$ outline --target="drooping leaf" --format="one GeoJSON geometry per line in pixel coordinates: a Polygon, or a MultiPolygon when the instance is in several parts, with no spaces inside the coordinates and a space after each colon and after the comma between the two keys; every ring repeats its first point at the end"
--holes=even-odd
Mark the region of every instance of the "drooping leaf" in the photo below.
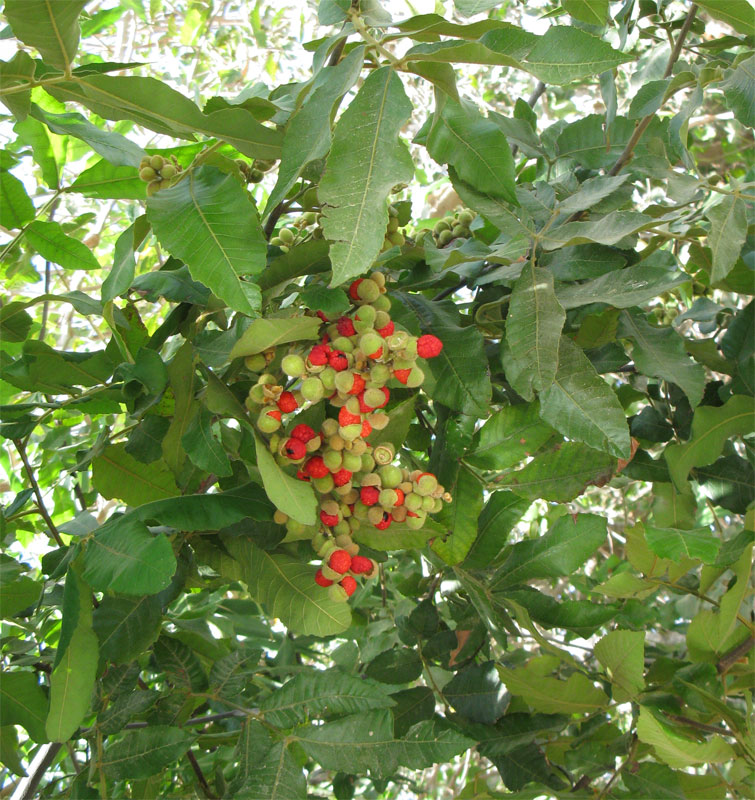
{"type": "Polygon", "coordinates": [[[708,244],[711,250],[712,264],[711,283],[718,283],[726,277],[734,266],[739,256],[746,237],[747,225],[747,212],[744,200],[733,195],[724,195],[721,202],[709,209],[706,215],[710,223],[710,231],[708,235],[708,244]]]}
{"type": "Polygon", "coordinates": [[[509,533],[524,514],[531,503],[512,492],[498,491],[491,495],[479,516],[477,536],[471,546],[463,563],[465,568],[474,569],[485,568],[493,564],[507,542],[509,533]]]}
{"type": "Polygon", "coordinates": [[[752,7],[748,0],[727,0],[726,4],[715,0],[701,0],[699,5],[713,17],[726,23],[740,33],[751,36],[755,30],[755,24],[753,20],[752,7]]]}
{"type": "Polygon", "coordinates": [[[47,221],[35,220],[26,229],[25,236],[28,242],[43,258],[59,265],[66,269],[77,270],[86,270],[99,269],[100,265],[90,249],[82,242],[66,234],[58,223],[47,221]]]}
{"type": "Polygon", "coordinates": [[[208,683],[207,677],[198,657],[191,648],[178,639],[163,633],[154,644],[153,652],[156,663],[173,685],[194,692],[200,692],[207,689],[208,683]]]}
{"type": "Polygon", "coordinates": [[[160,693],[155,690],[142,690],[129,693],[110,703],[104,711],[98,714],[97,723],[103,734],[108,735],[116,733],[122,729],[133,717],[150,709],[158,700],[160,693]]]}
{"type": "Polygon", "coordinates": [[[447,563],[453,565],[461,562],[467,555],[477,535],[478,529],[478,520],[483,504],[483,485],[472,472],[462,467],[459,471],[455,486],[449,487],[453,499],[435,516],[435,521],[444,528],[446,535],[434,538],[432,549],[447,563]]]}
{"type": "Polygon", "coordinates": [[[35,215],[35,209],[32,201],[27,194],[22,182],[8,171],[0,171],[0,224],[7,229],[20,229],[26,223],[33,219],[35,215]]]}
{"type": "Polygon", "coordinates": [[[161,621],[161,604],[159,595],[141,596],[106,596],[100,602],[99,607],[93,612],[93,628],[99,640],[101,657],[117,664],[127,663],[142,653],[158,637],[161,621]]]}
{"type": "Polygon", "coordinates": [[[4,12],[15,36],[27,45],[37,49],[46,63],[64,70],[68,69],[75,56],[79,42],[80,32],[78,17],[87,0],[6,0],[4,12]]]}
{"type": "Polygon", "coordinates": [[[473,664],[458,672],[444,688],[444,697],[459,714],[475,722],[493,724],[502,716],[509,702],[493,661],[482,664],[473,664]]]}
{"type": "Polygon", "coordinates": [[[554,770],[547,761],[541,749],[534,743],[528,743],[496,756],[492,760],[498,771],[505,786],[513,792],[517,792],[529,784],[534,782],[556,788],[564,787],[564,780],[554,770]]]}
{"type": "Polygon", "coordinates": [[[191,420],[182,439],[182,444],[189,458],[197,467],[220,477],[232,475],[232,468],[230,462],[221,442],[212,430],[213,414],[203,405],[191,420]]]}
{"type": "Polygon", "coordinates": [[[569,246],[592,242],[604,245],[615,245],[626,237],[643,230],[650,230],[664,221],[636,211],[612,211],[601,218],[584,222],[568,222],[552,228],[542,236],[541,241],[544,250],[554,250],[569,246]]]}
{"type": "Polygon", "coordinates": [[[163,461],[156,461],[149,465],[142,464],[126,452],[124,444],[108,445],[102,453],[93,460],[92,466],[94,487],[105,497],[122,499],[127,504],[136,506],[153,501],[167,498],[179,494],[174,478],[163,461]]]}
{"type": "Polygon", "coordinates": [[[251,596],[260,602],[271,616],[277,617],[294,632],[308,635],[325,636],[340,633],[348,627],[351,621],[351,611],[348,604],[331,600],[326,589],[319,586],[314,582],[313,568],[294,557],[282,554],[271,554],[258,548],[249,540],[225,538],[223,540],[227,549],[240,565],[243,579],[247,584],[251,596]]]}
{"type": "Polygon", "coordinates": [[[755,56],[751,56],[737,63],[731,70],[727,70],[721,85],[724,101],[729,108],[733,110],[736,118],[744,125],[750,127],[755,127],[755,104],[753,104],[753,96],[755,96],[755,56]]]}
{"type": "Polygon", "coordinates": [[[0,586],[0,613],[3,619],[9,619],[30,606],[35,605],[39,599],[42,592],[43,585],[29,577],[23,575],[13,580],[4,580],[0,586]]]}
{"type": "Polygon", "coordinates": [[[386,200],[391,190],[397,183],[410,181],[414,170],[412,160],[406,147],[398,138],[398,133],[409,116],[412,107],[406,96],[400,79],[392,68],[384,67],[372,72],[337,123],[324,174],[318,189],[318,197],[324,208],[323,226],[325,237],[331,241],[330,254],[333,270],[331,286],[337,286],[367,271],[381,250],[388,219],[386,200]]]}
{"type": "Polygon", "coordinates": [[[563,335],[559,345],[558,368],[552,385],[540,394],[541,415],[551,426],[572,440],[581,441],[597,450],[605,451],[622,458],[627,458],[631,451],[629,430],[623,409],[614,391],[598,374],[579,346],[563,335]]]}
{"type": "Polygon", "coordinates": [[[162,245],[172,254],[186,263],[194,279],[204,284],[233,309],[253,316],[257,315],[261,301],[260,288],[243,277],[260,273],[265,267],[266,244],[257,213],[247,194],[234,178],[213,167],[205,166],[191,171],[187,178],[149,198],[147,205],[147,217],[162,245]]]}
{"type": "Polygon", "coordinates": [[[256,671],[260,660],[261,650],[252,648],[247,645],[242,645],[214,663],[209,674],[209,683],[210,689],[216,696],[230,700],[241,693],[252,676],[256,671]]]}
{"type": "Polygon", "coordinates": [[[635,699],[645,686],[644,677],[644,645],[645,631],[615,630],[605,635],[594,647],[595,657],[608,670],[613,688],[613,699],[619,703],[635,699]]]}

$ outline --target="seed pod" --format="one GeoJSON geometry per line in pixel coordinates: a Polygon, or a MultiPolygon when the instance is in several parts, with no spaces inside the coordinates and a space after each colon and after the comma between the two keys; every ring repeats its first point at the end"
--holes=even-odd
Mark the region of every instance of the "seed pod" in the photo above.
{"type": "Polygon", "coordinates": [[[362,423],[357,424],[352,424],[339,427],[339,434],[345,441],[353,441],[361,435],[362,431],[362,423]]]}
{"type": "Polygon", "coordinates": [[[362,439],[356,439],[352,444],[351,452],[355,455],[362,456],[366,452],[368,448],[368,444],[362,439]]]}
{"type": "Polygon", "coordinates": [[[158,177],[156,171],[150,166],[146,166],[141,168],[139,172],[139,176],[142,181],[149,182],[154,180],[158,177]]]}
{"type": "Polygon", "coordinates": [[[383,430],[390,423],[390,417],[386,414],[381,412],[377,412],[369,415],[368,420],[371,426],[376,430],[383,430]]]}
{"type": "Polygon", "coordinates": [[[380,288],[375,281],[368,278],[361,281],[357,286],[356,293],[359,299],[365,303],[372,303],[380,296],[380,288]]]}
{"type": "Polygon", "coordinates": [[[414,482],[414,491],[421,496],[428,496],[437,488],[438,484],[437,479],[433,474],[425,472],[420,474],[420,475],[414,482]]]}
{"type": "Polygon", "coordinates": [[[408,511],[405,506],[396,506],[391,510],[391,514],[395,522],[402,523],[406,520],[408,511]]]}
{"type": "Polygon", "coordinates": [[[146,191],[148,197],[152,196],[160,189],[161,185],[161,181],[157,180],[154,180],[147,185],[147,193],[146,191]]]}
{"type": "Polygon", "coordinates": [[[417,388],[422,385],[425,376],[423,371],[415,365],[410,371],[405,384],[409,388],[417,388]]]}
{"type": "Polygon", "coordinates": [[[286,524],[289,518],[286,514],[278,509],[276,509],[273,516],[274,522],[281,525],[286,524]]]}
{"type": "Polygon", "coordinates": [[[409,493],[406,493],[405,498],[404,504],[407,510],[414,512],[419,511],[422,507],[423,501],[423,497],[413,492],[409,493]]]}
{"type": "Polygon", "coordinates": [[[257,420],[257,426],[260,431],[264,433],[272,433],[279,429],[281,425],[281,414],[277,409],[273,410],[263,409],[257,420]]]}
{"type": "Polygon", "coordinates": [[[320,568],[321,571],[324,577],[332,581],[338,581],[342,578],[342,574],[336,571],[329,567],[325,559],[320,568]]]}
{"type": "Polygon", "coordinates": [[[375,472],[372,472],[367,474],[363,477],[361,482],[361,486],[373,486],[380,487],[382,484],[382,479],[379,473],[375,472]]]}
{"type": "Polygon", "coordinates": [[[377,311],[384,311],[389,312],[391,307],[391,302],[388,296],[382,293],[372,304],[377,311]]]}
{"type": "Polygon", "coordinates": [[[351,452],[344,451],[342,459],[342,467],[347,470],[353,473],[361,469],[362,465],[362,460],[361,456],[351,452]]]}
{"type": "Polygon", "coordinates": [[[344,449],[346,443],[342,436],[336,433],[329,437],[328,442],[328,446],[333,450],[340,451],[344,449]]]}
{"type": "Polygon", "coordinates": [[[375,469],[376,463],[373,457],[370,453],[363,453],[361,457],[361,470],[364,472],[371,472],[375,469]]]}
{"type": "Polygon", "coordinates": [[[385,287],[386,279],[384,273],[377,271],[370,274],[369,278],[375,282],[381,289],[385,287]]]}
{"type": "Polygon", "coordinates": [[[322,457],[325,464],[331,472],[336,472],[341,468],[342,460],[341,452],[331,449],[326,449],[322,457]]]}
{"type": "Polygon", "coordinates": [[[422,528],[424,524],[426,519],[426,515],[424,511],[416,512],[416,517],[408,514],[405,521],[406,526],[410,529],[414,530],[418,530],[422,528]]]}
{"type": "Polygon", "coordinates": [[[379,493],[379,497],[378,501],[381,506],[386,509],[392,509],[397,504],[398,498],[397,492],[393,489],[384,489],[379,493]]]}

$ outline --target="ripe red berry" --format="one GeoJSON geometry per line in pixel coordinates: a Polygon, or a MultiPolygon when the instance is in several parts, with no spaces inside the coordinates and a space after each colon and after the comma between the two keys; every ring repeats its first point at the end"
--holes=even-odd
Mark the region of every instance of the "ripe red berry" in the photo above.
{"type": "Polygon", "coordinates": [[[325,577],[322,573],[321,569],[318,569],[315,576],[315,582],[319,585],[323,587],[327,587],[333,584],[333,581],[325,577]]]}
{"type": "Polygon", "coordinates": [[[363,279],[356,279],[350,286],[348,292],[349,295],[353,300],[358,301],[360,298],[357,290],[359,285],[363,279]]]}
{"type": "Polygon", "coordinates": [[[328,318],[327,317],[324,313],[323,311],[319,310],[315,314],[324,322],[329,322],[328,318]]]}
{"type": "Polygon", "coordinates": [[[353,380],[353,384],[351,388],[348,393],[354,395],[358,395],[364,391],[365,385],[365,379],[360,375],[354,372],[353,380]]]}
{"type": "Polygon", "coordinates": [[[267,416],[271,417],[277,420],[277,421],[281,421],[281,414],[280,410],[274,409],[271,410],[267,412],[267,416]]]}
{"type": "Polygon", "coordinates": [[[403,505],[405,499],[405,495],[403,491],[398,488],[393,489],[397,495],[397,499],[394,506],[399,506],[403,505]]]}
{"type": "Polygon", "coordinates": [[[362,420],[360,415],[350,413],[344,405],[339,411],[338,420],[340,425],[344,427],[353,424],[361,424],[362,420]]]}
{"type": "Polygon", "coordinates": [[[372,432],[372,427],[370,423],[365,419],[362,423],[361,438],[366,439],[372,432]]]}
{"type": "Polygon", "coordinates": [[[383,338],[393,334],[395,329],[394,321],[389,321],[384,327],[377,329],[377,333],[383,338]]]}
{"type": "Polygon", "coordinates": [[[333,478],[335,486],[343,486],[351,480],[352,476],[352,472],[344,468],[342,468],[333,474],[333,478]]]}
{"type": "Polygon", "coordinates": [[[338,515],[332,515],[328,514],[324,511],[320,511],[320,518],[323,524],[327,526],[332,527],[338,524],[339,520],[338,515]]]}
{"type": "Polygon", "coordinates": [[[372,353],[369,353],[365,354],[369,358],[373,359],[374,360],[378,359],[382,356],[383,352],[383,348],[382,346],[372,353]]]}
{"type": "Polygon", "coordinates": [[[393,520],[392,516],[389,512],[384,512],[382,520],[375,525],[376,528],[380,530],[384,530],[388,528],[391,524],[393,520]]]}
{"type": "Polygon", "coordinates": [[[351,596],[357,588],[357,583],[355,579],[351,576],[347,575],[339,582],[340,586],[345,590],[348,596],[351,596]]]}
{"type": "Polygon", "coordinates": [[[393,372],[394,377],[401,383],[404,384],[407,382],[411,369],[395,369],[393,372]]]}
{"type": "Polygon", "coordinates": [[[336,350],[331,352],[328,358],[328,363],[335,371],[339,372],[348,368],[348,361],[346,356],[342,351],[336,350]]]}
{"type": "Polygon", "coordinates": [[[427,334],[420,337],[417,341],[417,350],[418,356],[426,359],[438,356],[443,348],[443,344],[441,340],[435,336],[430,334],[427,334]]]}
{"type": "Polygon", "coordinates": [[[322,345],[315,345],[311,350],[308,356],[308,359],[311,364],[317,366],[322,366],[328,364],[328,353],[322,345]]]}
{"type": "Polygon", "coordinates": [[[298,408],[298,404],[292,392],[288,391],[282,392],[277,401],[278,408],[284,413],[290,413],[294,411],[298,408]]]}
{"type": "Polygon", "coordinates": [[[286,457],[292,460],[299,460],[304,458],[306,454],[306,446],[301,440],[290,438],[285,442],[284,450],[286,457]]]}
{"type": "Polygon", "coordinates": [[[308,425],[301,423],[296,425],[291,432],[291,437],[300,441],[306,444],[308,442],[316,436],[315,431],[308,425]]]}
{"type": "Polygon", "coordinates": [[[373,568],[373,564],[370,558],[357,555],[352,558],[350,570],[353,574],[363,574],[371,572],[373,568]]]}
{"type": "Polygon", "coordinates": [[[328,566],[333,570],[341,574],[348,572],[352,562],[352,557],[345,549],[339,549],[333,551],[330,555],[328,562],[328,566]]]}
{"type": "Polygon", "coordinates": [[[321,456],[313,456],[305,464],[304,470],[311,478],[324,478],[330,473],[321,456]]]}
{"type": "Polygon", "coordinates": [[[373,506],[378,502],[379,496],[379,491],[377,487],[373,486],[363,486],[360,491],[360,501],[366,506],[373,506]]]}
{"type": "Polygon", "coordinates": [[[300,469],[298,469],[296,475],[297,479],[309,482],[310,478],[304,470],[300,469]]]}
{"type": "Polygon", "coordinates": [[[337,328],[340,335],[346,337],[354,336],[356,332],[352,319],[348,317],[344,316],[337,320],[337,328]]]}

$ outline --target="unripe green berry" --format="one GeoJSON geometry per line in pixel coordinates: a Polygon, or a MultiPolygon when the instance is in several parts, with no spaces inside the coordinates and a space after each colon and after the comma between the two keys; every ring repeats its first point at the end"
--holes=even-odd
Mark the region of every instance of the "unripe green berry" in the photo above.
{"type": "Polygon", "coordinates": [[[336,472],[341,468],[342,462],[342,453],[338,451],[330,449],[326,449],[322,457],[325,464],[331,472],[336,472]]]}
{"type": "MultiPolygon", "coordinates": [[[[395,456],[395,448],[391,442],[384,442],[373,448],[372,456],[377,464],[381,466],[386,466],[392,463],[395,456]]],[[[401,481],[400,476],[399,479],[391,488],[396,487],[401,481]]]]}
{"type": "Polygon", "coordinates": [[[360,469],[364,472],[371,472],[375,469],[376,463],[372,455],[368,453],[364,453],[361,457],[361,465],[360,469]]]}
{"type": "Polygon", "coordinates": [[[345,534],[349,534],[351,530],[349,523],[345,520],[341,520],[333,529],[333,533],[336,535],[337,539],[345,534]]]}
{"type": "Polygon", "coordinates": [[[297,354],[291,353],[283,357],[281,364],[281,368],[284,373],[291,377],[302,377],[306,372],[306,367],[303,357],[297,354]]]}
{"type": "Polygon", "coordinates": [[[422,496],[421,496],[413,492],[405,494],[405,502],[404,503],[407,509],[414,512],[418,511],[422,508],[423,500],[422,496]]]}
{"type": "Polygon", "coordinates": [[[383,488],[395,488],[402,482],[402,474],[400,468],[393,465],[387,465],[379,468],[378,473],[381,479],[383,488]]]}
{"type": "Polygon", "coordinates": [[[382,521],[384,511],[382,507],[378,506],[371,506],[367,511],[367,520],[373,525],[375,525],[382,521]]]}
{"type": "Polygon", "coordinates": [[[335,374],[335,388],[340,392],[348,395],[354,384],[354,374],[351,370],[346,370],[335,374]]]}
{"type": "Polygon", "coordinates": [[[373,303],[380,295],[380,287],[372,279],[368,278],[361,281],[357,287],[356,292],[361,300],[366,303],[373,303]]]}
{"type": "Polygon", "coordinates": [[[345,440],[349,442],[353,441],[361,435],[362,425],[357,423],[339,427],[339,435],[345,440]]]}
{"type": "Polygon", "coordinates": [[[378,334],[373,331],[362,334],[359,341],[359,346],[363,353],[370,357],[379,352],[383,349],[383,344],[384,340],[378,334]]]}
{"type": "Polygon", "coordinates": [[[284,244],[289,245],[293,244],[295,237],[295,232],[289,228],[283,228],[279,229],[278,236],[284,244]]]}
{"type": "Polygon", "coordinates": [[[393,246],[403,246],[405,243],[405,238],[398,230],[389,234],[387,238],[393,246]]]}
{"type": "Polygon", "coordinates": [[[161,180],[154,180],[148,184],[146,193],[148,197],[153,196],[161,187],[161,180]]]}
{"type": "Polygon", "coordinates": [[[423,372],[420,368],[415,366],[411,370],[405,384],[407,388],[416,388],[422,385],[425,376],[423,372]]]}
{"type": "Polygon", "coordinates": [[[264,173],[260,170],[253,167],[249,172],[249,181],[253,183],[258,183],[262,181],[264,177],[264,173]]]}
{"type": "Polygon", "coordinates": [[[459,221],[462,225],[469,226],[475,218],[474,213],[469,210],[465,209],[459,213],[458,218],[459,221]]]}
{"type": "Polygon", "coordinates": [[[322,381],[317,377],[312,376],[304,380],[301,385],[301,392],[304,399],[312,403],[320,402],[324,394],[324,387],[322,381]]]}
{"type": "Polygon", "coordinates": [[[324,420],[321,427],[323,434],[327,437],[333,436],[337,432],[338,426],[337,420],[330,418],[324,420]]]}
{"type": "Polygon", "coordinates": [[[158,155],[153,155],[150,159],[150,165],[155,171],[160,171],[165,164],[165,160],[162,156],[158,155]]]}
{"type": "Polygon", "coordinates": [[[422,528],[425,522],[426,518],[426,514],[422,511],[414,512],[418,514],[418,516],[414,517],[407,515],[405,522],[408,529],[414,530],[418,530],[422,528]]]}
{"type": "Polygon", "coordinates": [[[422,504],[422,510],[426,512],[430,512],[434,510],[435,504],[435,499],[431,496],[424,496],[422,504]]]}
{"type": "Polygon", "coordinates": [[[393,217],[389,217],[387,228],[387,232],[392,232],[397,231],[399,227],[399,223],[397,218],[393,217]]]}
{"type": "Polygon", "coordinates": [[[390,311],[391,306],[391,302],[388,296],[384,294],[382,294],[371,304],[375,307],[376,311],[390,311]]]}
{"type": "Polygon", "coordinates": [[[258,384],[251,387],[247,398],[251,403],[258,404],[262,404],[265,398],[263,385],[258,384]]]}
{"type": "Polygon", "coordinates": [[[316,212],[308,211],[303,214],[302,218],[306,225],[309,226],[315,224],[317,220],[317,216],[316,212]]]}
{"type": "Polygon", "coordinates": [[[379,389],[370,388],[365,390],[364,400],[367,405],[373,408],[377,408],[385,403],[385,393],[379,389]]]}
{"type": "Polygon", "coordinates": [[[168,163],[161,168],[160,172],[161,176],[164,180],[168,180],[174,177],[177,172],[176,167],[172,164],[168,163]]]}
{"type": "Polygon", "coordinates": [[[338,373],[331,367],[329,366],[324,368],[322,372],[318,376],[324,387],[327,392],[331,393],[335,390],[336,384],[335,380],[338,373]]]}
{"type": "Polygon", "coordinates": [[[378,501],[381,506],[386,509],[393,508],[398,500],[398,493],[393,489],[388,488],[381,490],[378,501]]]}
{"type": "Polygon", "coordinates": [[[268,413],[271,409],[263,409],[257,420],[257,426],[260,431],[264,433],[272,433],[279,429],[281,425],[281,421],[268,413]]]}
{"type": "Polygon", "coordinates": [[[352,353],[354,349],[354,344],[349,338],[342,336],[336,336],[332,341],[332,346],[334,349],[341,350],[346,353],[352,353]]]}
{"type": "Polygon", "coordinates": [[[378,386],[384,386],[389,379],[391,374],[390,369],[387,364],[376,363],[371,366],[370,371],[370,380],[378,386]]]}
{"type": "Polygon", "coordinates": [[[424,496],[430,495],[437,488],[438,484],[437,480],[433,474],[426,473],[421,475],[415,483],[414,491],[418,494],[424,496]]]}
{"type": "MultiPolygon", "coordinates": [[[[348,595],[345,589],[338,583],[334,583],[327,588],[329,599],[335,602],[343,603],[348,601],[348,595]]],[[[322,575],[325,575],[324,570],[322,575]]],[[[344,576],[338,576],[341,578],[344,576]]]]}
{"type": "Polygon", "coordinates": [[[339,428],[337,425],[336,429],[336,433],[328,437],[327,442],[328,445],[331,449],[339,451],[343,451],[345,446],[345,441],[338,433],[339,428]]]}
{"type": "Polygon", "coordinates": [[[445,220],[441,220],[436,223],[433,229],[433,232],[436,236],[440,235],[444,231],[448,231],[450,226],[445,220]]]}
{"type": "Polygon", "coordinates": [[[386,428],[390,421],[390,417],[386,414],[382,412],[375,412],[370,414],[367,419],[371,426],[375,430],[382,430],[386,428]]]}
{"type": "Polygon", "coordinates": [[[245,367],[252,372],[259,372],[267,367],[267,362],[264,356],[260,353],[245,357],[245,367]]]}
{"type": "Polygon", "coordinates": [[[326,494],[332,491],[334,487],[334,478],[330,474],[320,478],[313,478],[311,482],[315,489],[321,494],[326,494]]]}
{"type": "Polygon", "coordinates": [[[443,247],[449,243],[454,237],[450,230],[443,230],[438,236],[438,246],[443,247]]]}
{"type": "Polygon", "coordinates": [[[153,180],[157,177],[157,173],[153,168],[149,166],[145,166],[139,171],[139,176],[142,181],[149,182],[153,180]]]}
{"type": "Polygon", "coordinates": [[[362,456],[361,456],[349,451],[342,451],[342,461],[341,466],[349,471],[353,473],[359,471],[362,467],[362,456]]]}

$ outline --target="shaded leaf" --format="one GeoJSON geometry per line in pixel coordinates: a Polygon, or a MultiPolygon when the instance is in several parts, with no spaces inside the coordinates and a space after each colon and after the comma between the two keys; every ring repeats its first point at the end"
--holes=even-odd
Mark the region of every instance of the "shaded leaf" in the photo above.
{"type": "Polygon", "coordinates": [[[613,687],[613,699],[619,703],[635,699],[645,686],[644,677],[644,645],[645,631],[616,630],[608,633],[596,643],[594,649],[595,657],[608,671],[613,687]]]}
{"type": "Polygon", "coordinates": [[[502,716],[508,704],[508,698],[493,661],[482,664],[472,664],[456,674],[443,690],[444,697],[459,714],[473,721],[486,724],[493,724],[502,716]]]}
{"type": "Polygon", "coordinates": [[[744,200],[733,195],[724,195],[721,201],[705,213],[711,225],[707,241],[711,251],[712,264],[711,283],[717,283],[725,278],[732,269],[737,261],[745,241],[747,230],[747,212],[744,200]]]}
{"type": "Polygon", "coordinates": [[[155,774],[183,756],[195,737],[190,733],[179,728],[162,725],[151,725],[148,727],[126,733],[121,739],[107,746],[102,756],[100,763],[105,775],[113,780],[134,780],[155,774]]]}
{"type": "Polygon", "coordinates": [[[82,242],[66,234],[58,223],[35,220],[26,228],[25,237],[28,243],[45,259],[60,265],[64,268],[74,270],[80,269],[84,270],[99,269],[100,265],[90,249],[82,242]]]}
{"type": "Polygon", "coordinates": [[[172,475],[163,461],[156,461],[147,465],[140,463],[125,451],[125,443],[107,446],[102,453],[92,461],[93,484],[103,497],[121,499],[127,504],[136,506],[156,500],[164,499],[180,494],[172,475]]]}
{"type": "Polygon", "coordinates": [[[30,671],[8,671],[4,670],[0,679],[0,707],[3,725],[19,725],[25,729],[33,741],[40,743],[49,741],[46,731],[46,720],[48,712],[48,698],[37,680],[36,674],[30,671]]]}

